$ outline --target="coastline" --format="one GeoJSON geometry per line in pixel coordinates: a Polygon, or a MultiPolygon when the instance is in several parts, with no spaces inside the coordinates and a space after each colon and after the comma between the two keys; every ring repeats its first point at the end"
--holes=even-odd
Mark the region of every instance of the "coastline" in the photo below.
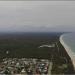
{"type": "Polygon", "coordinates": [[[63,37],[65,34],[64,34],[60,36],[59,40],[62,45],[63,46],[70,57],[72,62],[74,66],[74,70],[75,68],[75,55],[72,51],[70,47],[64,42],[63,37]]]}

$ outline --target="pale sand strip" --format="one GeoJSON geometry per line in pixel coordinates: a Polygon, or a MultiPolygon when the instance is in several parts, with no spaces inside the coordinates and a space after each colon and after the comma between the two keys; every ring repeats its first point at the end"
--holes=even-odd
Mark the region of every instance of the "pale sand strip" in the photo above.
{"type": "Polygon", "coordinates": [[[74,66],[75,69],[75,53],[72,52],[71,48],[67,45],[63,39],[62,39],[65,34],[64,34],[60,36],[60,42],[63,46],[67,52],[70,57],[72,62],[74,66]]]}

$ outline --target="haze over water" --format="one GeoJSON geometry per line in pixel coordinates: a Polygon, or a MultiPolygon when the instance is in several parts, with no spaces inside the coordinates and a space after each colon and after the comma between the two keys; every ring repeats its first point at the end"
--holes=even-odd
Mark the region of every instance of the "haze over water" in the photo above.
{"type": "Polygon", "coordinates": [[[64,34],[62,38],[62,39],[67,46],[71,49],[71,51],[75,53],[75,33],[67,33],[69,34],[64,34]]]}

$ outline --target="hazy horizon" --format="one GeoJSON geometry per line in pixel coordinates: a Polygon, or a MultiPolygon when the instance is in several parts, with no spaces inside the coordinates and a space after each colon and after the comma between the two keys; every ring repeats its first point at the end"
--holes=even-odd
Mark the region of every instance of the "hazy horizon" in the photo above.
{"type": "Polygon", "coordinates": [[[0,32],[75,32],[75,1],[0,1],[0,32]]]}

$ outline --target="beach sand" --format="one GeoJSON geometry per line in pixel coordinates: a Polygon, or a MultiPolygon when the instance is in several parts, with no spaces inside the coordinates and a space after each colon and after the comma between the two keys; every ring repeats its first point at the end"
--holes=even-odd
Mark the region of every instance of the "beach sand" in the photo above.
{"type": "Polygon", "coordinates": [[[70,57],[72,62],[74,66],[74,70],[75,68],[75,53],[72,52],[71,48],[67,45],[63,39],[63,36],[66,34],[64,34],[60,36],[60,42],[63,46],[70,57]]]}

